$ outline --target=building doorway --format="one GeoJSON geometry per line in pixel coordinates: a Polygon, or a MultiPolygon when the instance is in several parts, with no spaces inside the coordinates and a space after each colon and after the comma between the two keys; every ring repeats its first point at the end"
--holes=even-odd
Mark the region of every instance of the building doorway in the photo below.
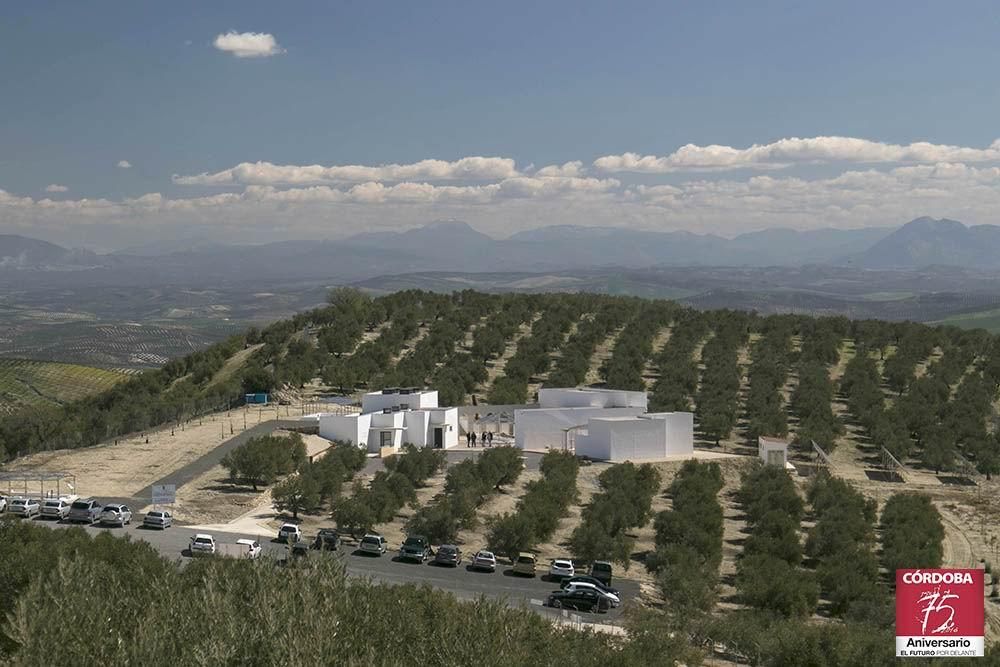
{"type": "Polygon", "coordinates": [[[433,435],[433,444],[434,448],[440,449],[444,447],[443,434],[443,428],[439,427],[435,427],[433,435]]]}

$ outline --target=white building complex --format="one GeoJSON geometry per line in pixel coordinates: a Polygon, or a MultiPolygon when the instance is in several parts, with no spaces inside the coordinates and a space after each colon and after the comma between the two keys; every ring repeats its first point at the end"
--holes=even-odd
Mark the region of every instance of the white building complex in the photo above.
{"type": "Polygon", "coordinates": [[[458,408],[438,407],[438,391],[412,388],[390,388],[365,394],[362,398],[362,409],[360,414],[322,414],[318,416],[320,436],[327,439],[349,442],[365,447],[369,453],[392,454],[408,443],[420,447],[450,448],[458,445],[458,408]]]}
{"type": "Polygon", "coordinates": [[[666,413],[646,413],[647,397],[646,392],[596,389],[544,388],[539,391],[539,407],[516,410],[514,421],[515,443],[519,448],[528,450],[567,449],[581,456],[610,461],[646,461],[693,455],[693,414],[684,412],[666,413]]]}

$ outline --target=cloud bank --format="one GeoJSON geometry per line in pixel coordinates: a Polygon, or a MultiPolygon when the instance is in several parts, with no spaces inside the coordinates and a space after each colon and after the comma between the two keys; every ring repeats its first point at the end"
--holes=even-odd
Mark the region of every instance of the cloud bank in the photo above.
{"type": "Polygon", "coordinates": [[[812,138],[787,138],[769,144],[757,145],[743,149],[720,145],[699,146],[688,144],[663,157],[630,153],[600,157],[592,163],[595,168],[604,172],[625,172],[657,174],[688,171],[719,171],[741,169],[785,169],[796,164],[845,162],[850,163],[925,163],[952,162],[975,163],[1000,161],[1000,138],[984,149],[919,142],[903,145],[891,144],[850,137],[821,136],[812,138]]]}
{"type": "MultiPolygon", "coordinates": [[[[192,229],[222,238],[332,238],[371,229],[397,229],[443,218],[461,219],[500,238],[517,230],[555,224],[605,225],[662,230],[681,229],[727,235],[771,227],[813,228],[897,225],[921,215],[955,218],[968,223],[996,223],[1000,202],[1000,140],[983,149],[922,142],[900,145],[848,138],[817,137],[812,139],[788,139],[744,149],[717,146],[681,148],[666,157],[606,156],[593,161],[575,160],[534,169],[507,157],[470,156],[453,160],[427,159],[409,163],[374,165],[280,165],[265,161],[241,163],[221,171],[173,176],[171,193],[155,192],[117,200],[98,198],[34,198],[0,190],[0,217],[7,229],[31,235],[36,228],[80,233],[99,226],[113,244],[121,234],[169,233],[173,229],[192,229]],[[813,162],[848,163],[841,170],[827,168],[825,177],[807,177],[795,167],[813,162]],[[743,168],[774,170],[765,173],[735,174],[743,168]]],[[[62,186],[52,185],[45,190],[57,194],[62,186]]]]}

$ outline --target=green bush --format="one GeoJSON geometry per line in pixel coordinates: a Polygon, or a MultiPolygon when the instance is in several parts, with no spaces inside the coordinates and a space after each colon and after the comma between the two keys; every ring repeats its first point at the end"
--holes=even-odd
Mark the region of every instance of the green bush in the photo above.
{"type": "Polygon", "coordinates": [[[894,494],[886,503],[881,514],[882,542],[882,565],[890,574],[892,580],[897,569],[910,568],[940,568],[942,563],[944,530],[940,514],[927,495],[908,492],[894,494]]]}

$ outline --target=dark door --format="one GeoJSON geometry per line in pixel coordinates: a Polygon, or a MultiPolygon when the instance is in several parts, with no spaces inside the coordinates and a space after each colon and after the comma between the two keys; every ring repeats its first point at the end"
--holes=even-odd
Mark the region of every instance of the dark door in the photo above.
{"type": "Polygon", "coordinates": [[[434,429],[433,444],[435,448],[443,448],[443,428],[438,427],[434,429]]]}

